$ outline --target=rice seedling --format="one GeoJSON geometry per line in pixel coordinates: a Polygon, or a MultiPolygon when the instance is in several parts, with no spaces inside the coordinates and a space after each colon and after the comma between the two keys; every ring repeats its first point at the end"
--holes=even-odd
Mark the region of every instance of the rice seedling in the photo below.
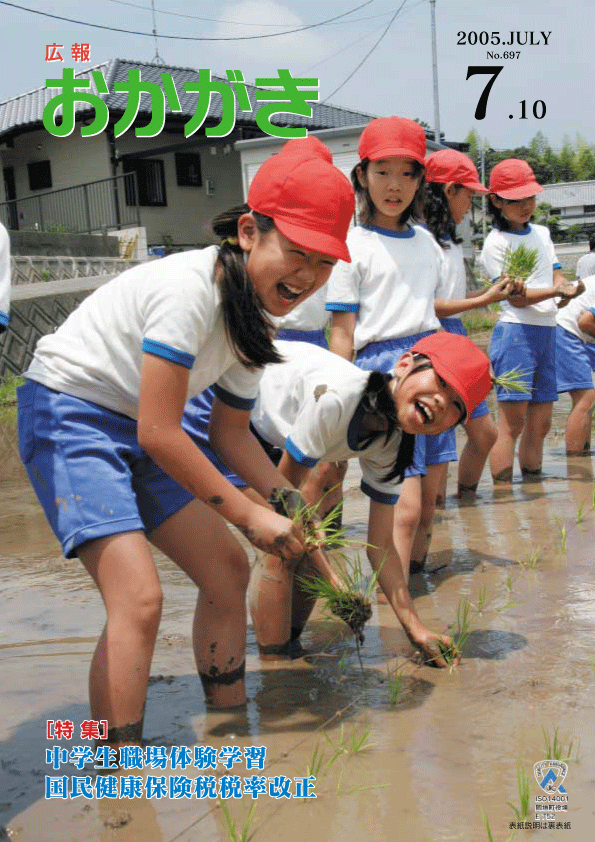
{"type": "Polygon", "coordinates": [[[376,587],[381,567],[369,574],[364,574],[360,557],[357,553],[353,559],[345,558],[337,573],[338,585],[319,578],[309,578],[299,577],[297,580],[304,592],[322,601],[325,608],[332,614],[339,617],[351,628],[355,636],[358,656],[362,670],[360,647],[364,641],[363,628],[372,615],[372,596],[376,587]]]}
{"type": "Polygon", "coordinates": [[[507,801],[515,816],[516,822],[523,822],[527,821],[531,814],[530,809],[530,783],[528,774],[521,764],[517,762],[517,783],[519,803],[517,807],[511,801],[507,801]]]}
{"type": "Polygon", "coordinates": [[[454,666],[457,659],[463,654],[463,650],[470,634],[470,614],[471,604],[468,596],[462,596],[459,600],[457,607],[457,612],[456,627],[453,627],[453,640],[449,645],[441,641],[438,644],[442,656],[451,670],[454,666]]]}
{"type": "Polygon", "coordinates": [[[576,522],[577,524],[581,524],[584,518],[584,513],[583,511],[584,505],[582,502],[578,507],[577,511],[576,522]]]}
{"type": "Polygon", "coordinates": [[[594,512],[595,510],[595,482],[593,482],[592,487],[592,498],[591,507],[594,512]]]}
{"type": "Polygon", "coordinates": [[[326,733],[325,736],[333,751],[331,763],[339,756],[343,754],[348,756],[352,756],[372,747],[373,743],[368,741],[371,732],[369,727],[365,728],[358,734],[354,727],[347,739],[345,732],[344,725],[342,722],[337,743],[333,743],[326,733]]]}
{"type": "Polygon", "coordinates": [[[540,559],[541,553],[541,547],[538,547],[526,552],[518,561],[519,566],[524,570],[535,570],[540,559]]]}
{"type": "MultiPolygon", "coordinates": [[[[491,829],[488,817],[482,808],[481,813],[482,821],[486,830],[488,842],[495,842],[491,829]]],[[[514,830],[506,837],[506,842],[510,842],[514,837],[514,830]]]]}
{"type": "Polygon", "coordinates": [[[251,827],[254,819],[254,815],[256,807],[256,802],[253,802],[249,810],[243,825],[239,828],[237,819],[232,817],[225,800],[218,796],[218,801],[224,817],[230,842],[249,842],[255,836],[255,830],[251,831],[251,827]]]}
{"type": "MultiPolygon", "coordinates": [[[[558,760],[565,762],[571,759],[574,745],[574,737],[569,737],[567,745],[559,736],[559,727],[555,727],[551,735],[542,725],[542,732],[544,740],[545,759],[558,760]]],[[[576,748],[576,753],[575,760],[578,760],[579,744],[576,748]]]]}
{"type": "Polygon", "coordinates": [[[516,248],[508,247],[505,253],[502,266],[501,275],[507,274],[511,278],[518,279],[524,281],[534,272],[537,266],[538,258],[537,249],[530,249],[522,243],[516,248]]]}
{"type": "Polygon", "coordinates": [[[591,655],[589,658],[589,661],[592,673],[593,678],[595,679],[595,656],[591,655]]]}
{"type": "Polygon", "coordinates": [[[566,524],[561,524],[559,534],[559,547],[561,553],[566,554],[567,550],[567,529],[566,524]]]}
{"type": "Polygon", "coordinates": [[[515,367],[497,376],[492,378],[494,384],[503,388],[510,392],[523,392],[528,391],[528,384],[527,377],[529,373],[527,369],[523,369],[519,366],[515,367]]]}
{"type": "Polygon", "coordinates": [[[391,706],[395,706],[400,699],[403,687],[403,676],[398,670],[398,669],[391,673],[387,663],[387,683],[389,702],[391,706]]]}
{"type": "Polygon", "coordinates": [[[321,749],[319,741],[314,747],[311,758],[306,770],[308,777],[313,776],[318,780],[327,772],[330,767],[338,758],[344,752],[335,749],[327,735],[325,734],[327,740],[333,749],[333,753],[327,761],[325,752],[321,749]]]}

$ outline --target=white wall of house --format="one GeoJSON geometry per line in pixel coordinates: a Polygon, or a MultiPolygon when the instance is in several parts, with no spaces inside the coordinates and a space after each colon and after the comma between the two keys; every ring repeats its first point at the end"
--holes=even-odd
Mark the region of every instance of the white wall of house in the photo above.
{"type": "MultiPolygon", "coordinates": [[[[147,232],[148,245],[157,245],[170,242],[186,245],[200,245],[214,241],[210,229],[210,221],[214,215],[242,202],[240,156],[224,139],[211,145],[197,147],[190,145],[182,135],[164,132],[153,138],[136,138],[129,132],[116,140],[116,147],[120,156],[143,151],[158,150],[150,158],[163,160],[167,206],[151,207],[144,206],[140,208],[141,223],[147,232]],[[177,185],[175,157],[176,151],[200,154],[202,187],[177,185]],[[171,151],[159,152],[162,147],[176,146],[171,151]]],[[[123,166],[119,165],[118,172],[123,172],[123,166]]]]}

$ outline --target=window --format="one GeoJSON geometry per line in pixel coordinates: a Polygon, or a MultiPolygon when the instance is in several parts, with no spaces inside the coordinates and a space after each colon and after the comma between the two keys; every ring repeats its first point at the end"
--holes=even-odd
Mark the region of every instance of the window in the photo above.
{"type": "Polygon", "coordinates": [[[587,205],[584,205],[584,213],[587,214],[591,214],[595,213],[595,205],[591,204],[587,205]]]}
{"type": "Polygon", "coordinates": [[[189,186],[198,187],[202,186],[200,155],[195,153],[175,153],[175,161],[178,186],[189,186]]]}
{"type": "Polygon", "coordinates": [[[29,187],[31,191],[35,190],[48,189],[52,188],[51,166],[49,160],[33,162],[27,164],[29,183],[29,187]]]}
{"type": "Polygon", "coordinates": [[[123,162],[124,173],[136,172],[136,186],[133,179],[125,179],[125,185],[126,205],[131,206],[136,205],[136,189],[138,189],[138,206],[167,206],[166,198],[164,168],[163,159],[142,159],[126,158],[123,162]]]}

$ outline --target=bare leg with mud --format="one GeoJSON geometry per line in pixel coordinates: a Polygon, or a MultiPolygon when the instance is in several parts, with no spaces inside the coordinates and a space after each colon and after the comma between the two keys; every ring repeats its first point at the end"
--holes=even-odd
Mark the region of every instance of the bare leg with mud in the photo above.
{"type": "Polygon", "coordinates": [[[568,391],[572,402],[572,408],[567,418],[565,434],[566,455],[571,456],[588,454],[590,450],[592,415],[593,404],[595,403],[595,389],[576,389],[568,391]]]}
{"type": "Polygon", "coordinates": [[[195,582],[199,590],[193,625],[193,644],[197,669],[203,685],[207,704],[215,708],[227,708],[246,704],[245,685],[246,609],[245,603],[249,577],[249,567],[247,555],[222,518],[200,501],[193,500],[169,518],[149,535],[151,542],[170,558],[195,582]],[[197,541],[197,536],[205,536],[204,541],[197,541]]]}
{"type": "Polygon", "coordinates": [[[420,519],[411,550],[410,574],[421,572],[424,568],[431,541],[436,505],[436,496],[438,490],[444,482],[448,471],[448,462],[445,462],[427,466],[427,474],[421,478],[421,508],[420,519]]]}
{"type": "Polygon", "coordinates": [[[490,453],[490,466],[494,485],[508,485],[512,483],[515,447],[517,439],[524,428],[527,411],[528,401],[499,401],[498,437],[490,453]]]}
{"type": "Polygon", "coordinates": [[[471,418],[465,426],[467,439],[459,460],[458,473],[458,485],[457,496],[461,499],[471,500],[475,498],[478,484],[489,454],[496,442],[498,435],[497,429],[490,415],[485,415],[477,418],[471,418]]]}
{"type": "Polygon", "coordinates": [[[553,407],[553,402],[529,402],[527,409],[525,424],[519,444],[519,459],[523,480],[532,482],[541,478],[544,442],[551,426],[553,407]]]}

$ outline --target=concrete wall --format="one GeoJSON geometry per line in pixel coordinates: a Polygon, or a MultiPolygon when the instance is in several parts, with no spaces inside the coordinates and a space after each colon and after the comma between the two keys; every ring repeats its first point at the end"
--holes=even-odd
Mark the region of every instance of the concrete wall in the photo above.
{"type": "Polygon", "coordinates": [[[9,231],[11,255],[19,255],[72,256],[76,257],[83,256],[94,257],[104,256],[119,257],[118,237],[105,235],[63,234],[31,231],[9,231]]]}

